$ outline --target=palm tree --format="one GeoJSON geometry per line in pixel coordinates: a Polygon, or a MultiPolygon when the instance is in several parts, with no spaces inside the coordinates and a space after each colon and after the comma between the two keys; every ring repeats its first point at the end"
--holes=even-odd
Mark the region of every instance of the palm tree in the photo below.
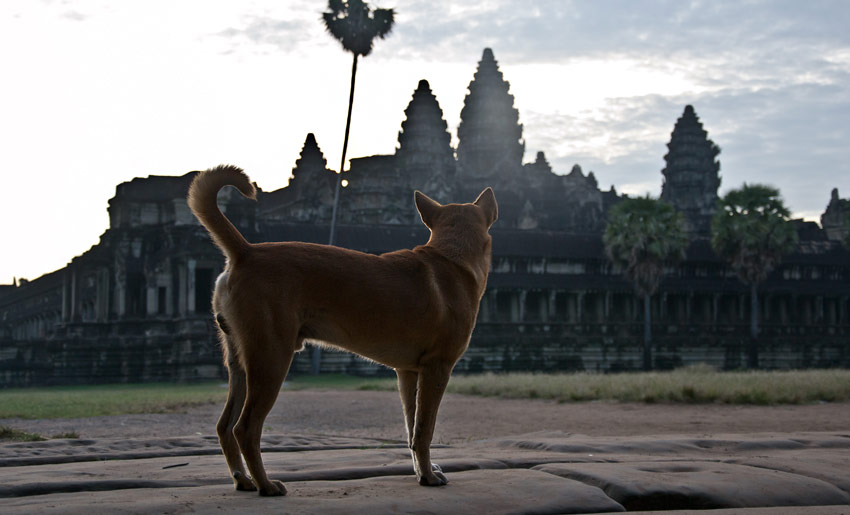
{"type": "Polygon", "coordinates": [[[651,296],[656,292],[664,272],[665,265],[673,263],[684,258],[688,240],[683,216],[668,203],[648,196],[641,198],[627,198],[612,208],[608,214],[608,224],[603,235],[606,253],[613,264],[621,268],[626,279],[631,282],[636,292],[643,300],[644,307],[643,366],[646,371],[652,369],[651,324],[651,296]]]}
{"type": "MultiPolygon", "coordinates": [[[[372,9],[363,0],[328,0],[328,10],[322,16],[326,30],[341,43],[343,49],[353,54],[353,62],[351,71],[350,88],[347,116],[341,159],[335,187],[329,238],[329,245],[335,244],[335,231],[340,191],[346,156],[350,130],[357,68],[359,55],[365,57],[371,53],[374,38],[384,39],[390,32],[394,22],[394,9],[372,9]]],[[[312,374],[319,374],[321,355],[321,348],[315,345],[312,354],[312,374]]]]}
{"type": "Polygon", "coordinates": [[[351,52],[353,56],[347,117],[341,160],[334,195],[329,242],[332,246],[335,239],[335,229],[339,200],[340,184],[346,156],[351,122],[357,66],[359,56],[367,57],[371,52],[375,37],[383,39],[391,32],[395,14],[393,9],[372,9],[363,0],[328,0],[328,10],[322,16],[327,31],[342,44],[344,50],[351,52]]]}
{"type": "Polygon", "coordinates": [[[716,253],[729,261],[732,268],[742,282],[750,287],[750,343],[747,350],[748,368],[758,368],[758,286],[779,263],[782,256],[793,249],[797,241],[797,234],[789,219],[790,214],[783,202],[777,189],[766,185],[745,183],[741,188],[729,191],[719,202],[717,211],[712,221],[711,234],[711,244],[716,253]]]}

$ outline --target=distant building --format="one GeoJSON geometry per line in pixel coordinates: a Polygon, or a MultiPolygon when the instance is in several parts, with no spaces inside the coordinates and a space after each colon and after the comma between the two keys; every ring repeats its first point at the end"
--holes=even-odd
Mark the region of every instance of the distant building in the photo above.
{"type": "MultiPolygon", "coordinates": [[[[501,215],[493,230],[493,267],[470,348],[458,366],[459,371],[511,370],[608,371],[640,369],[641,308],[630,286],[605,258],[601,238],[607,210],[622,198],[615,190],[601,191],[592,172],[586,173],[576,164],[567,175],[555,174],[541,151],[532,163],[523,163],[525,148],[517,109],[491,49],[485,49],[461,112],[457,149],[453,149],[442,111],[426,80],[420,81],[405,112],[395,154],[352,159],[341,201],[338,245],[375,253],[424,244],[428,235],[413,206],[412,191],[417,188],[443,202],[472,200],[486,185],[495,188],[501,215]]],[[[109,204],[110,226],[95,246],[62,269],[33,280],[0,287],[0,385],[169,380],[221,377],[220,354],[210,314],[211,291],[224,259],[186,206],[185,197],[194,172],[179,177],[151,176],[120,184],[109,204]]],[[[668,273],[652,303],[656,368],[668,368],[701,361],[728,369],[742,366],[749,319],[747,291],[727,265],[710,250],[707,237],[720,183],[719,148],[709,139],[692,106],[687,106],[671,133],[660,196],[685,214],[692,239],[686,261],[668,273]]],[[[850,366],[850,253],[844,245],[850,203],[834,190],[821,224],[795,221],[801,242],[761,287],[762,367],[850,366]]],[[[313,135],[308,134],[286,189],[259,193],[256,203],[227,188],[220,193],[219,205],[250,241],[327,241],[335,179],[313,135]]],[[[344,353],[325,353],[321,370],[371,374],[379,372],[377,366],[344,353]]],[[[296,371],[309,369],[309,358],[302,352],[293,366],[296,371]]]]}

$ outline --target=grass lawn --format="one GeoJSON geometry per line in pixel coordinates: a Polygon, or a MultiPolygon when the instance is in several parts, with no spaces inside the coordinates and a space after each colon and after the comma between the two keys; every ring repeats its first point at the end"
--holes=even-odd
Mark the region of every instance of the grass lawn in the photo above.
{"type": "Polygon", "coordinates": [[[51,387],[0,390],[0,419],[7,418],[42,419],[47,418],[77,418],[107,415],[174,412],[189,406],[224,402],[227,390],[221,382],[192,384],[123,384],[51,387]]]}
{"type": "MultiPolygon", "coordinates": [[[[454,393],[506,398],[549,399],[564,402],[603,400],[626,402],[640,402],[758,404],[763,405],[850,401],[850,370],[817,370],[770,372],[718,372],[708,367],[698,366],[667,372],[608,374],[577,373],[561,374],[512,373],[453,376],[447,390],[454,393]]],[[[42,419],[47,418],[76,418],[123,414],[176,412],[191,406],[207,404],[223,404],[226,396],[226,385],[221,382],[194,384],[148,384],[76,386],[0,390],[0,418],[42,419]]],[[[284,390],[325,389],[368,390],[396,390],[395,378],[376,379],[339,375],[316,376],[293,376],[284,384],[284,390]]]]}
{"type": "MultiPolygon", "coordinates": [[[[571,402],[603,400],[610,401],[650,403],[712,403],[766,405],[850,401],[850,370],[838,369],[823,370],[719,372],[708,366],[694,366],[667,372],[643,372],[612,374],[578,373],[509,373],[501,374],[456,375],[451,378],[447,392],[505,398],[535,398],[571,402]]],[[[394,381],[379,380],[365,383],[360,389],[388,390],[396,388],[394,381]]]]}

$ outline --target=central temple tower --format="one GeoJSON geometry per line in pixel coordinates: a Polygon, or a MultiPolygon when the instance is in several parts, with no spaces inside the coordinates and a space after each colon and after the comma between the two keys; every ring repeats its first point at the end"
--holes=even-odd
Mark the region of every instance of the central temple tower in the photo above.
{"type": "Polygon", "coordinates": [[[460,180],[473,189],[479,186],[494,185],[509,179],[521,171],[524,145],[518,111],[514,106],[514,97],[509,92],[509,83],[505,81],[492,52],[491,48],[486,48],[473,79],[468,86],[469,92],[465,98],[458,130],[458,141],[457,155],[460,180]]]}
{"type": "Polygon", "coordinates": [[[662,172],[664,179],[661,195],[661,199],[671,204],[685,216],[688,232],[695,236],[704,237],[709,236],[711,220],[716,210],[720,180],[719,172],[720,164],[716,158],[720,151],[719,147],[709,139],[692,106],[687,105],[682,116],[676,121],[668,147],[668,152],[664,157],[666,165],[662,172]]]}

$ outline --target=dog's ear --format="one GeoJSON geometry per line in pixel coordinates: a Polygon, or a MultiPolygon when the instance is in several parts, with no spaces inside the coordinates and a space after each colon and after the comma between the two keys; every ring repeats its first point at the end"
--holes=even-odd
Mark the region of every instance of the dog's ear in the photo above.
{"type": "Polygon", "coordinates": [[[475,201],[474,204],[480,207],[484,211],[486,218],[487,216],[488,227],[492,225],[498,218],[498,207],[493,190],[488,186],[478,197],[475,201]]]}
{"type": "Polygon", "coordinates": [[[424,224],[429,228],[431,228],[439,210],[442,206],[437,202],[430,198],[426,195],[417,190],[414,193],[414,198],[416,207],[424,224]]]}

